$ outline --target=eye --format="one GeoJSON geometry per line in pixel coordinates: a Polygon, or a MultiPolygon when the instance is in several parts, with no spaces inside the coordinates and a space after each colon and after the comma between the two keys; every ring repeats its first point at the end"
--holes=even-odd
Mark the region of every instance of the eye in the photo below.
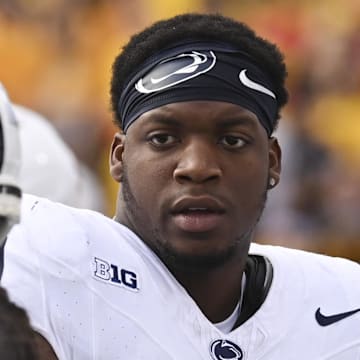
{"type": "Polygon", "coordinates": [[[156,134],[153,134],[148,137],[148,141],[152,144],[156,146],[171,145],[177,142],[178,141],[176,137],[172,135],[164,133],[160,133],[156,134]]]}
{"type": "Polygon", "coordinates": [[[219,142],[225,147],[234,149],[241,148],[246,145],[247,142],[245,140],[240,137],[232,135],[226,135],[222,137],[219,142]]]}

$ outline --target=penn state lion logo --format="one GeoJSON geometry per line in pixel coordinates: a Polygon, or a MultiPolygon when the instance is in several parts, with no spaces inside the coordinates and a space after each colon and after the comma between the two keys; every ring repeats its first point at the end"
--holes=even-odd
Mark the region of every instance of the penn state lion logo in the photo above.
{"type": "Polygon", "coordinates": [[[139,79],[135,85],[136,90],[141,93],[147,94],[163,90],[198,76],[207,72],[213,68],[216,62],[216,55],[211,51],[193,51],[181,54],[164,60],[157,65],[148,73],[144,77],[139,79]]]}
{"type": "Polygon", "coordinates": [[[243,353],[239,346],[232,342],[228,340],[223,340],[219,339],[214,341],[211,345],[210,351],[213,359],[216,360],[241,360],[243,357],[243,353]]]}

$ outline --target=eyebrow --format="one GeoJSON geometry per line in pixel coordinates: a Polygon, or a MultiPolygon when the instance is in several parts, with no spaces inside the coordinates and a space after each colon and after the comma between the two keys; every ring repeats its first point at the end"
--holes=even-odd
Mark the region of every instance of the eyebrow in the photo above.
{"type": "Polygon", "coordinates": [[[240,115],[240,116],[228,118],[228,119],[223,120],[216,125],[220,129],[237,126],[247,126],[253,128],[257,127],[256,120],[248,116],[240,115]]]}
{"type": "Polygon", "coordinates": [[[181,121],[177,120],[172,117],[166,115],[160,114],[152,114],[147,121],[154,123],[161,124],[169,126],[173,126],[180,127],[181,125],[181,121]]]}
{"type": "MultiPolygon", "coordinates": [[[[247,115],[240,114],[238,115],[233,115],[230,117],[220,121],[217,121],[215,125],[217,129],[221,130],[224,129],[237,126],[246,126],[254,129],[258,126],[256,122],[259,121],[247,115]]],[[[151,115],[147,120],[150,123],[157,124],[161,124],[167,126],[177,127],[179,128],[183,126],[183,122],[169,115],[156,113],[151,115]]]]}

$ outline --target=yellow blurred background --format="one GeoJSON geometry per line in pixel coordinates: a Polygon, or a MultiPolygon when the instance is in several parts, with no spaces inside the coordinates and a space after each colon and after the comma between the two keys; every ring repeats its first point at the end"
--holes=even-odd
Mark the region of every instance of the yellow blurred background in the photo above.
{"type": "Polygon", "coordinates": [[[288,85],[291,97],[277,133],[284,150],[284,171],[280,185],[270,193],[267,207],[258,232],[259,241],[312,250],[351,258],[360,262],[360,2],[356,0],[320,0],[316,1],[266,0],[150,0],[0,0],[0,81],[4,84],[14,102],[27,106],[43,114],[52,122],[80,160],[90,168],[99,179],[105,191],[107,216],[113,215],[117,186],[108,176],[108,149],[114,131],[109,103],[109,84],[112,61],[130,35],[157,20],[185,12],[218,12],[248,23],[261,35],[277,43],[285,55],[289,72],[288,85]]]}

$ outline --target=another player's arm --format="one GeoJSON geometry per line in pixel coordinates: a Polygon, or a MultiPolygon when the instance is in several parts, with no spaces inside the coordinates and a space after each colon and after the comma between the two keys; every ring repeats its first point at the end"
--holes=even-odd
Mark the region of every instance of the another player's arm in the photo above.
{"type": "Polygon", "coordinates": [[[53,350],[53,349],[46,339],[43,336],[36,332],[35,339],[36,344],[38,351],[38,360],[58,360],[58,359],[53,350]]]}

